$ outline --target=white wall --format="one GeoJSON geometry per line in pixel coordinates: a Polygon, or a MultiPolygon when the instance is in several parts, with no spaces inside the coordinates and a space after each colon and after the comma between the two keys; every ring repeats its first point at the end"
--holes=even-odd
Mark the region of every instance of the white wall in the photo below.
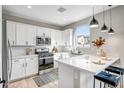
{"type": "MultiPolygon", "coordinates": [[[[109,35],[106,33],[101,33],[100,30],[103,24],[103,17],[102,13],[95,15],[96,18],[99,22],[99,26],[100,27],[96,28],[91,29],[91,41],[92,41],[99,37],[100,36],[101,36],[106,39],[106,44],[105,48],[108,54],[115,54],[115,53],[119,54],[122,64],[123,68],[124,66],[124,42],[123,44],[124,40],[124,6],[122,5],[123,6],[119,6],[112,9],[112,17],[113,21],[112,19],[113,23],[112,21],[113,29],[115,30],[115,34],[113,35],[109,35]]],[[[90,18],[87,18],[78,22],[72,24],[65,27],[65,29],[71,28],[75,29],[76,27],[80,25],[84,25],[89,24],[92,18],[93,17],[88,17],[90,18]]],[[[106,14],[106,23],[109,28],[110,19],[109,18],[109,11],[107,11],[106,14]]],[[[94,53],[95,52],[95,48],[92,46],[91,45],[91,49],[94,53]]]]}
{"type": "Polygon", "coordinates": [[[2,77],[2,8],[0,4],[0,77],[2,77]]]}

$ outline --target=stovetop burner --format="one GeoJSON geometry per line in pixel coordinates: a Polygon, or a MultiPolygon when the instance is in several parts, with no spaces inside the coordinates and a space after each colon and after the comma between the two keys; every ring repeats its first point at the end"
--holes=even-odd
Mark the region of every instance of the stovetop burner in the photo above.
{"type": "Polygon", "coordinates": [[[42,57],[50,57],[54,55],[53,53],[50,53],[48,48],[37,48],[39,49],[35,49],[35,53],[39,55],[40,59],[42,57]]]}
{"type": "Polygon", "coordinates": [[[51,53],[39,53],[39,55],[38,53],[39,57],[49,57],[55,55],[51,53]]]}

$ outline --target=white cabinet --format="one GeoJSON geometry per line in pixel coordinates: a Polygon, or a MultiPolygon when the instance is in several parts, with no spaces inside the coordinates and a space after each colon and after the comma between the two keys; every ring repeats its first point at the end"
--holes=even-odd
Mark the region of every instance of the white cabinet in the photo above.
{"type": "Polygon", "coordinates": [[[16,30],[17,44],[18,45],[35,45],[36,39],[36,27],[31,25],[24,24],[20,23],[17,23],[16,30]]]}
{"type": "Polygon", "coordinates": [[[11,79],[9,80],[16,80],[22,78],[27,77],[31,75],[37,74],[38,72],[38,57],[36,56],[34,57],[33,55],[32,57],[24,58],[22,58],[14,59],[12,63],[12,70],[11,79]]]}
{"type": "Polygon", "coordinates": [[[52,43],[53,47],[55,45],[60,46],[58,45],[62,45],[62,31],[56,30],[52,30],[51,33],[52,43]]]}
{"type": "Polygon", "coordinates": [[[25,77],[25,69],[24,68],[25,64],[24,66],[25,60],[26,59],[15,59],[17,60],[13,60],[12,67],[12,68],[11,80],[19,79],[20,78],[25,77]]]}
{"type": "Polygon", "coordinates": [[[37,36],[42,36],[51,37],[51,31],[52,29],[41,27],[37,27],[37,36]]]}
{"type": "Polygon", "coordinates": [[[38,73],[38,57],[33,57],[31,58],[26,58],[26,74],[27,76],[32,75],[38,73]]]}
{"type": "Polygon", "coordinates": [[[72,29],[68,29],[63,31],[62,32],[62,44],[64,45],[71,46],[72,44],[72,29]]]}
{"type": "Polygon", "coordinates": [[[7,21],[6,23],[7,37],[8,41],[9,39],[10,45],[15,45],[16,43],[16,23],[11,21],[7,21]]]}
{"type": "Polygon", "coordinates": [[[57,31],[56,36],[57,43],[58,45],[62,45],[62,31],[57,31]]]}
{"type": "Polygon", "coordinates": [[[37,31],[36,26],[25,24],[11,21],[7,21],[7,27],[6,25],[7,33],[7,37],[10,42],[11,45],[19,45],[17,46],[21,45],[19,46],[32,45],[36,45],[36,29],[37,31]]]}
{"type": "Polygon", "coordinates": [[[28,45],[36,45],[36,26],[28,25],[26,27],[27,31],[26,32],[26,38],[25,36],[27,44],[28,45]]]}
{"type": "Polygon", "coordinates": [[[21,23],[17,23],[16,26],[16,35],[17,41],[17,45],[26,45],[27,44],[26,39],[27,35],[26,31],[27,33],[26,29],[26,25],[21,23]]]}

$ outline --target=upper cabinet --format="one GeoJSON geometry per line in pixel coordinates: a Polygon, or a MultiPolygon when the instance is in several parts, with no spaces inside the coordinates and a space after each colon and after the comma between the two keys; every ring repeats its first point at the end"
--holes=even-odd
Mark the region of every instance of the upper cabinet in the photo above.
{"type": "Polygon", "coordinates": [[[7,21],[6,25],[7,35],[8,39],[7,37],[8,41],[9,39],[10,45],[16,45],[16,23],[15,22],[7,21]]]}
{"type": "Polygon", "coordinates": [[[72,45],[72,29],[68,29],[63,31],[59,30],[58,30],[47,28],[35,26],[22,23],[15,22],[9,21],[7,21],[7,35],[11,45],[14,46],[32,46],[36,45],[36,36],[40,36],[43,37],[41,36],[50,37],[51,39],[51,46],[55,46],[55,45],[59,46],[72,45]]]}
{"type": "Polygon", "coordinates": [[[26,37],[27,34],[26,31],[27,33],[26,29],[26,25],[21,23],[17,23],[16,26],[16,35],[17,41],[16,45],[26,45],[27,44],[26,40],[27,42],[26,37]]]}
{"type": "Polygon", "coordinates": [[[74,30],[70,29],[65,29],[67,30],[62,31],[62,44],[64,45],[71,46],[72,44],[72,31],[74,30]]]}
{"type": "Polygon", "coordinates": [[[36,26],[28,25],[26,27],[27,31],[26,32],[27,34],[26,35],[27,45],[36,45],[36,30],[37,32],[36,26]]]}
{"type": "Polygon", "coordinates": [[[58,45],[56,46],[62,45],[62,31],[58,30],[52,30],[51,33],[52,44],[53,46],[58,45]]]}
{"type": "Polygon", "coordinates": [[[8,21],[7,22],[7,36],[9,40],[11,45],[13,46],[14,45],[20,46],[24,46],[28,45],[31,46],[36,44],[36,29],[37,31],[36,26],[34,26],[26,24],[16,22],[8,21]]]}
{"type": "Polygon", "coordinates": [[[16,29],[17,37],[17,45],[35,45],[36,39],[36,27],[34,26],[25,24],[17,23],[16,29]]]}
{"type": "Polygon", "coordinates": [[[37,34],[35,35],[40,36],[51,37],[51,29],[42,27],[37,27],[37,34]]]}

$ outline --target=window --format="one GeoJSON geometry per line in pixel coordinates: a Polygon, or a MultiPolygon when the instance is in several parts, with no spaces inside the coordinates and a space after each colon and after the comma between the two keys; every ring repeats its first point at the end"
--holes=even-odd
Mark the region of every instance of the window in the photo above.
{"type": "Polygon", "coordinates": [[[80,26],[76,28],[76,43],[77,47],[90,47],[90,29],[89,25],[82,25],[84,26],[80,26]]]}

